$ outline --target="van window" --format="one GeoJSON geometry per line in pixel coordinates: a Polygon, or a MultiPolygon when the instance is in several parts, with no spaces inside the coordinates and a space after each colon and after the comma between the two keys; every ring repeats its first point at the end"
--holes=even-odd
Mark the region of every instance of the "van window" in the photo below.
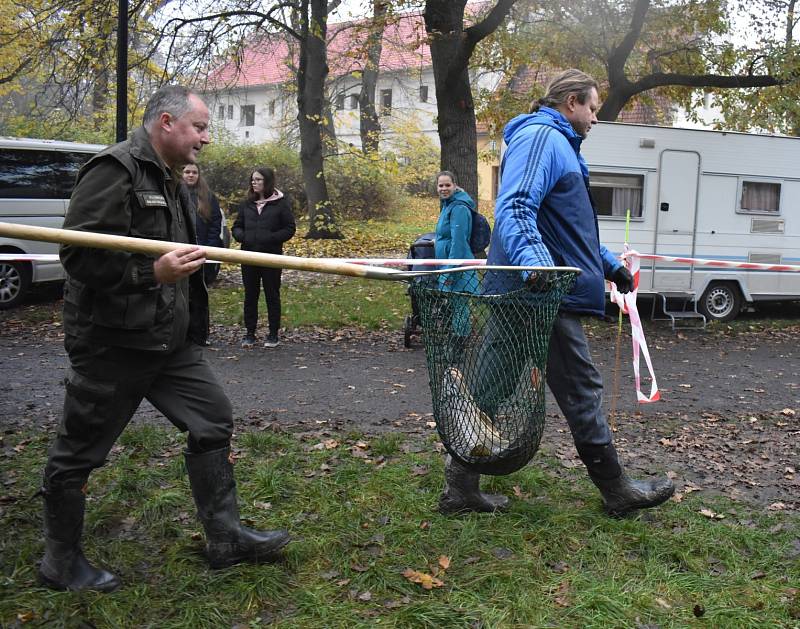
{"type": "Polygon", "coordinates": [[[592,197],[595,204],[598,216],[619,217],[624,218],[629,209],[632,218],[641,218],[643,206],[643,195],[644,175],[638,174],[598,173],[591,173],[590,180],[590,188],[592,197]]]}
{"type": "Polygon", "coordinates": [[[762,212],[779,213],[779,208],[781,188],[781,183],[747,181],[743,181],[740,203],[740,210],[747,212],[762,212]]]}
{"type": "Polygon", "coordinates": [[[93,155],[89,153],[42,150],[10,149],[0,149],[0,163],[4,164],[0,172],[0,198],[53,199],[68,199],[74,187],[77,174],[80,168],[93,155]]]}

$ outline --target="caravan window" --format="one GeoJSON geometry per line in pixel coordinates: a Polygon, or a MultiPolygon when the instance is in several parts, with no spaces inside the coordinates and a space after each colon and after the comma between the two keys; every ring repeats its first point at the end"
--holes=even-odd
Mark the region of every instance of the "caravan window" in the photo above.
{"type": "Polygon", "coordinates": [[[742,181],[740,204],[740,210],[744,212],[756,212],[779,213],[780,207],[781,184],[779,183],[752,181],[742,181]]]}
{"type": "Polygon", "coordinates": [[[48,150],[2,149],[0,153],[0,160],[4,166],[0,170],[0,199],[68,199],[74,186],[78,170],[93,155],[89,153],[48,150]]]}
{"type": "Polygon", "coordinates": [[[644,175],[638,174],[603,173],[591,173],[590,180],[590,186],[592,197],[595,203],[598,216],[616,217],[625,218],[626,213],[629,209],[632,218],[642,218],[644,175]]]}

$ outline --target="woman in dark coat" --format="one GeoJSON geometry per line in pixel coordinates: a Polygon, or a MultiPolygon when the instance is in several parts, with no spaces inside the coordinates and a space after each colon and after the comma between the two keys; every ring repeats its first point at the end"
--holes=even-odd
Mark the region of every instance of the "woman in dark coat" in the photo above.
{"type": "MultiPolygon", "coordinates": [[[[251,175],[247,199],[240,204],[232,230],[233,237],[241,244],[241,250],[278,254],[283,253],[283,244],[295,234],[296,227],[294,217],[287,197],[275,187],[275,174],[272,168],[256,168],[251,175]]],[[[277,347],[281,315],[280,287],[281,283],[281,270],[247,265],[241,265],[245,293],[244,302],[244,323],[247,331],[241,346],[250,347],[254,346],[258,316],[258,302],[262,283],[267,307],[269,332],[264,347],[277,347]]]]}
{"type": "MultiPolygon", "coordinates": [[[[206,246],[223,247],[222,231],[223,227],[223,215],[217,198],[210,190],[205,180],[199,172],[197,165],[188,163],[183,170],[183,181],[196,208],[196,222],[197,244],[206,246]]],[[[216,279],[221,265],[214,263],[206,263],[203,268],[205,282],[207,286],[211,286],[216,279]]]]}

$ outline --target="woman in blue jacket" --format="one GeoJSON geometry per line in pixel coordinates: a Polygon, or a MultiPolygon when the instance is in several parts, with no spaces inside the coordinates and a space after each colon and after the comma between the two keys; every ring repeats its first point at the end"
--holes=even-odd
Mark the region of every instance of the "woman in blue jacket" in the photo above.
{"type": "MultiPolygon", "coordinates": [[[[437,190],[440,200],[440,213],[435,232],[435,259],[474,259],[469,243],[472,227],[472,211],[475,207],[475,203],[466,191],[457,186],[454,174],[449,171],[441,171],[437,176],[437,190]]],[[[469,308],[465,301],[454,297],[451,301],[452,309],[452,322],[456,353],[460,353],[465,338],[470,332],[469,308]]],[[[448,291],[473,293],[477,292],[477,276],[473,271],[439,275],[439,288],[448,291]]]]}

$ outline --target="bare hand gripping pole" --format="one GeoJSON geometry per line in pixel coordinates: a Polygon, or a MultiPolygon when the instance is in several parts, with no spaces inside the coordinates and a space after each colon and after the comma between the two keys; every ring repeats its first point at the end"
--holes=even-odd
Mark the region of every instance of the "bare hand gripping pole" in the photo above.
{"type": "MultiPolygon", "coordinates": [[[[124,251],[160,256],[176,249],[186,247],[186,243],[179,243],[97,233],[0,222],[0,235],[27,240],[51,242],[76,246],[124,251]]],[[[213,247],[203,246],[208,260],[274,268],[281,268],[324,273],[372,279],[391,280],[407,279],[408,275],[400,271],[385,268],[354,264],[332,260],[327,260],[280,255],[213,247]]]]}

